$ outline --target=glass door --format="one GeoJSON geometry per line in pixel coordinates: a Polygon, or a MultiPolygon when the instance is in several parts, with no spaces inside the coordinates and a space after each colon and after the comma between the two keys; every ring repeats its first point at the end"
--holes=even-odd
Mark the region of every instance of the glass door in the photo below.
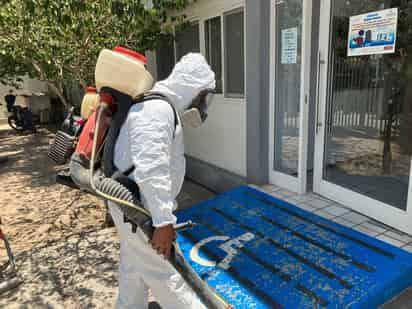
{"type": "Polygon", "coordinates": [[[318,58],[319,82],[314,190],[321,194],[351,207],[360,212],[406,232],[412,233],[411,196],[412,113],[412,33],[410,27],[412,20],[412,2],[403,0],[322,0],[319,42],[320,48],[318,58]]]}
{"type": "Polygon", "coordinates": [[[311,13],[311,1],[297,0],[272,0],[271,47],[271,95],[272,101],[270,115],[271,119],[270,150],[270,179],[272,183],[296,192],[303,193],[306,189],[306,166],[308,114],[308,87],[309,81],[311,13]]]}

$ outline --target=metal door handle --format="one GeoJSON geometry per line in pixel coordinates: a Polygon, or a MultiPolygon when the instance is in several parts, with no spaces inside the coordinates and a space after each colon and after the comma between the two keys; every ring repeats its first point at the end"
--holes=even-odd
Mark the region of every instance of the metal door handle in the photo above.
{"type": "Polygon", "coordinates": [[[320,83],[321,69],[321,65],[323,62],[321,59],[321,54],[320,49],[318,53],[317,64],[317,81],[316,100],[316,134],[318,134],[319,128],[322,127],[323,123],[319,121],[319,116],[320,96],[320,83]]]}

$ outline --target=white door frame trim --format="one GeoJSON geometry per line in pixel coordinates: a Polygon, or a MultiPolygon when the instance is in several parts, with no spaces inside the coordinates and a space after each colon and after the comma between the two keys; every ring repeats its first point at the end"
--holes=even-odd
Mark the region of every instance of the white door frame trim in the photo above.
{"type": "Polygon", "coordinates": [[[271,0],[270,45],[270,106],[269,111],[270,115],[269,136],[269,177],[270,183],[287,189],[296,193],[302,194],[306,192],[307,176],[307,160],[308,138],[309,116],[309,100],[311,64],[311,45],[312,23],[312,0],[302,0],[302,13],[303,17],[302,26],[301,80],[300,99],[299,136],[299,150],[298,177],[296,177],[279,172],[274,170],[275,134],[275,113],[276,95],[275,90],[276,54],[276,4],[277,0],[271,0]]]}
{"type": "Polygon", "coordinates": [[[327,107],[327,80],[329,63],[331,4],[331,0],[321,0],[319,35],[318,86],[319,91],[317,97],[318,111],[317,118],[320,125],[316,133],[315,152],[314,191],[328,198],[338,202],[368,216],[407,233],[412,234],[412,160],[411,163],[411,170],[409,179],[409,191],[406,211],[402,210],[338,185],[334,184],[323,179],[323,164],[325,148],[326,113],[327,107]]]}

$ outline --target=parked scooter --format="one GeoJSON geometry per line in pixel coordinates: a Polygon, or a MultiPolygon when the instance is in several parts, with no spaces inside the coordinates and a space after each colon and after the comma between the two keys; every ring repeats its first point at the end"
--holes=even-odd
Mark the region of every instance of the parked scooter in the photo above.
{"type": "Polygon", "coordinates": [[[38,116],[33,115],[30,109],[26,107],[23,107],[16,105],[12,107],[11,114],[8,118],[8,123],[10,127],[17,131],[25,131],[27,130],[33,132],[31,133],[36,133],[36,124],[38,124],[40,120],[38,116]]]}

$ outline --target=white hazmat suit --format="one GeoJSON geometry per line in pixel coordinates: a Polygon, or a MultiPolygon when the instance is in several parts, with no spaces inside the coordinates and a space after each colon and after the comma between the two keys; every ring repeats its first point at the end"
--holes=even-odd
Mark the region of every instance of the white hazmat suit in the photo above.
{"type": "MultiPolygon", "coordinates": [[[[153,226],[158,227],[176,223],[176,218],[173,213],[177,206],[175,200],[182,187],[185,171],[184,145],[182,128],[180,122],[175,128],[175,116],[172,108],[167,102],[160,100],[153,100],[133,105],[121,130],[115,146],[114,163],[119,170],[123,171],[133,165],[135,169],[131,176],[139,187],[143,204],[150,212],[153,218],[153,226]]],[[[132,233],[130,223],[123,223],[123,214],[115,204],[109,202],[110,211],[118,231],[120,240],[119,295],[115,308],[148,308],[148,302],[147,291],[149,286],[154,296],[164,309],[205,308],[191,288],[168,262],[154,250],[148,242],[147,237],[138,229],[136,233],[132,233]]],[[[175,66],[172,73],[166,80],[158,82],[154,85],[153,91],[162,93],[170,98],[176,111],[181,114],[188,108],[192,101],[203,89],[215,89],[215,76],[203,56],[199,54],[190,53],[182,58],[175,66]]]]}

